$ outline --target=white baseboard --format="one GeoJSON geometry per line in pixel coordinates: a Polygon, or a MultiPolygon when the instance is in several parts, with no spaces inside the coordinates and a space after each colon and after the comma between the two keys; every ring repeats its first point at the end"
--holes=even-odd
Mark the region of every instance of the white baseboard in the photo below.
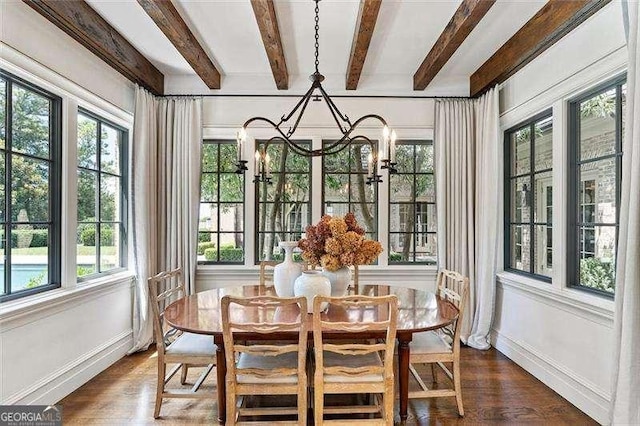
{"type": "Polygon", "coordinates": [[[133,343],[132,331],[128,330],[90,351],[24,390],[9,397],[3,404],[48,405],[55,404],[126,355],[133,343]]]}
{"type": "Polygon", "coordinates": [[[576,375],[564,366],[559,365],[549,358],[524,342],[519,342],[500,334],[495,328],[491,334],[491,342],[495,348],[578,408],[582,411],[601,424],[609,424],[609,410],[610,396],[607,392],[584,379],[576,375]]]}

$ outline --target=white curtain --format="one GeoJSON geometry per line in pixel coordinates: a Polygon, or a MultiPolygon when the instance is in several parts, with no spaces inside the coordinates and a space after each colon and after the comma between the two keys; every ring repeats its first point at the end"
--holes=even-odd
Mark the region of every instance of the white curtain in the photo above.
{"type": "Polygon", "coordinates": [[[136,278],[134,317],[134,345],[130,352],[147,349],[153,338],[148,301],[147,278],[161,271],[179,267],[183,269],[185,287],[188,294],[195,291],[195,278],[199,199],[200,159],[202,135],[201,99],[181,98],[157,99],[143,88],[137,86],[134,119],[134,145],[132,151],[132,200],[131,204],[133,231],[133,250],[136,278]]]}
{"type": "Polygon", "coordinates": [[[498,246],[500,161],[498,90],[492,89],[477,100],[437,100],[435,114],[435,142],[438,232],[438,258],[440,267],[456,271],[470,278],[470,292],[461,334],[463,342],[477,349],[486,349],[490,347],[489,336],[494,310],[496,263],[498,246]]]}
{"type": "Polygon", "coordinates": [[[617,251],[617,257],[614,332],[615,345],[613,357],[613,386],[611,410],[611,422],[615,425],[640,425],[640,24],[639,2],[633,1],[627,3],[625,13],[625,28],[628,32],[627,41],[629,60],[627,79],[627,103],[625,135],[622,148],[623,152],[619,237],[617,251]]]}

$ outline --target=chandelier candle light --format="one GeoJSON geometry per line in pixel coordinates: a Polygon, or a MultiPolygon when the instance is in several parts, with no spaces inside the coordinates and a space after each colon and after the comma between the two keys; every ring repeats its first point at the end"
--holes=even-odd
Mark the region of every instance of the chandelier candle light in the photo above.
{"type": "Polygon", "coordinates": [[[395,158],[396,132],[390,130],[384,118],[376,114],[367,114],[352,122],[347,115],[342,113],[322,87],[322,82],[325,78],[319,71],[319,0],[313,0],[315,4],[315,72],[310,76],[311,86],[289,113],[283,115],[277,123],[265,117],[253,117],[247,120],[237,134],[238,161],[236,165],[236,173],[243,174],[247,169],[247,161],[242,159],[242,148],[247,138],[247,127],[256,120],[267,124],[275,130],[277,134],[266,142],[262,150],[256,150],[254,168],[255,176],[254,183],[262,182],[271,183],[270,168],[270,159],[266,149],[272,141],[281,141],[287,144],[293,152],[306,157],[324,156],[338,153],[349,147],[353,142],[363,141],[369,144],[371,151],[368,158],[367,184],[378,183],[382,181],[377,169],[387,169],[389,173],[397,173],[395,158]],[[314,101],[325,101],[342,137],[318,149],[308,149],[292,140],[308,104],[312,97],[314,101]],[[382,135],[379,150],[375,151],[375,142],[363,135],[354,134],[357,127],[366,120],[377,120],[382,126],[382,135]]]}

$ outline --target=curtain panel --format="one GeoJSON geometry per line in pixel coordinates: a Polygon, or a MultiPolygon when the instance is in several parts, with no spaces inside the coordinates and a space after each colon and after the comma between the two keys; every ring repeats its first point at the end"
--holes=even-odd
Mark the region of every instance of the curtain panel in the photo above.
{"type": "Polygon", "coordinates": [[[479,99],[437,100],[435,106],[435,154],[438,231],[438,255],[439,267],[456,271],[468,277],[470,281],[470,291],[460,338],[468,345],[478,349],[488,349],[490,328],[493,319],[498,245],[500,169],[500,151],[498,90],[494,87],[479,99]]]}
{"type": "Polygon", "coordinates": [[[621,192],[619,237],[617,251],[614,329],[613,378],[612,382],[611,423],[615,425],[640,425],[640,23],[640,4],[636,1],[626,3],[623,9],[629,57],[627,77],[627,95],[626,126],[622,149],[623,157],[621,192]]]}
{"type": "Polygon", "coordinates": [[[153,340],[153,333],[146,279],[162,271],[182,267],[185,290],[190,295],[195,291],[195,272],[197,261],[198,210],[199,206],[202,132],[201,98],[156,98],[142,87],[136,87],[132,157],[132,181],[131,208],[134,262],[136,278],[134,301],[134,345],[130,352],[146,349],[153,340]]]}

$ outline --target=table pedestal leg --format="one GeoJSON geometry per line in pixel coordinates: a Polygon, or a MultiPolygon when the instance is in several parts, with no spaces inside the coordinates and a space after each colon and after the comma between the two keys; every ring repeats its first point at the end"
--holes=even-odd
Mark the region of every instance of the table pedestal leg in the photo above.
{"type": "Polygon", "coordinates": [[[218,422],[221,424],[225,424],[226,418],[226,390],[225,386],[226,370],[226,362],[222,337],[220,340],[215,342],[217,346],[216,357],[217,390],[218,408],[218,422]]]}
{"type": "Polygon", "coordinates": [[[403,422],[408,418],[408,387],[409,377],[410,345],[411,336],[407,337],[403,336],[398,338],[398,367],[400,410],[400,417],[403,422]]]}

